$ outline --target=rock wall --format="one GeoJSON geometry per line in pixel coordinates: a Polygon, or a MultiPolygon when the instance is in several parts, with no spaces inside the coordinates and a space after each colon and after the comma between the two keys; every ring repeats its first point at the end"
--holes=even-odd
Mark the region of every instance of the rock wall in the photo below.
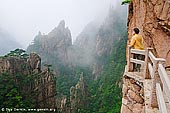
{"type": "Polygon", "coordinates": [[[72,44],[71,34],[69,29],[67,28],[69,27],[65,27],[65,22],[63,19],[59,24],[59,25],[46,35],[45,34],[41,34],[41,32],[35,37],[33,43],[27,47],[27,52],[32,53],[30,52],[35,52],[40,55],[42,59],[42,63],[45,64],[52,64],[54,66],[61,64],[64,65],[68,64],[69,60],[68,53],[68,49],[72,44]]]}
{"type": "Polygon", "coordinates": [[[166,66],[169,66],[170,64],[170,1],[168,0],[132,0],[132,1],[129,6],[128,26],[128,38],[130,42],[130,40],[132,36],[133,30],[134,27],[138,27],[140,30],[140,34],[143,36],[145,48],[150,47],[154,48],[154,50],[153,50],[156,56],[159,57],[166,59],[166,66]]]}
{"type": "MultiPolygon", "coordinates": [[[[133,34],[133,29],[136,27],[140,29],[140,33],[142,36],[144,40],[144,44],[145,48],[149,47],[153,48],[153,51],[156,57],[160,57],[166,59],[166,63],[165,66],[169,66],[170,64],[170,1],[168,0],[131,0],[131,3],[129,4],[128,25],[128,45],[130,41],[133,34]]],[[[123,93],[122,104],[121,113],[144,113],[144,101],[143,97],[144,97],[143,91],[144,89],[142,84],[138,81],[136,81],[127,77],[124,77],[123,80],[124,82],[122,91],[123,93]]]]}
{"type": "Polygon", "coordinates": [[[8,72],[13,75],[16,75],[18,73],[25,75],[26,75],[30,74],[29,67],[30,67],[28,63],[27,65],[27,61],[24,59],[22,59],[18,57],[1,57],[0,60],[0,73],[7,72],[8,72]]]}
{"type": "Polygon", "coordinates": [[[134,80],[134,79],[128,77],[124,77],[123,80],[123,87],[122,91],[123,95],[122,102],[121,113],[144,113],[144,91],[143,84],[139,82],[134,80]]]}
{"type": "Polygon", "coordinates": [[[55,95],[56,97],[56,88],[55,83],[54,74],[47,69],[45,71],[44,69],[41,73],[42,76],[39,78],[39,82],[37,82],[37,84],[35,86],[36,92],[38,92],[37,98],[36,102],[37,101],[39,107],[44,108],[57,108],[56,100],[55,95]]]}
{"type": "Polygon", "coordinates": [[[25,78],[29,76],[32,77],[32,81],[29,81],[23,85],[19,88],[23,95],[27,98],[29,98],[30,97],[36,99],[33,101],[35,101],[34,105],[38,108],[45,108],[49,107],[54,108],[56,107],[56,101],[55,97],[56,93],[55,85],[54,76],[49,70],[50,69],[41,70],[41,59],[37,54],[33,53],[31,53],[28,58],[22,58],[18,56],[9,56],[1,57],[0,60],[0,74],[4,72],[7,72],[11,74],[11,76],[13,76],[15,83],[15,84],[19,84],[21,82],[20,79],[17,78],[17,75],[21,75],[24,79],[25,78]]]}
{"type": "Polygon", "coordinates": [[[80,110],[83,109],[88,109],[89,107],[89,102],[88,98],[89,96],[89,92],[87,86],[85,82],[85,80],[83,76],[83,73],[82,73],[78,82],[76,85],[71,87],[70,90],[70,99],[71,109],[71,113],[82,112],[84,112],[80,110]]]}

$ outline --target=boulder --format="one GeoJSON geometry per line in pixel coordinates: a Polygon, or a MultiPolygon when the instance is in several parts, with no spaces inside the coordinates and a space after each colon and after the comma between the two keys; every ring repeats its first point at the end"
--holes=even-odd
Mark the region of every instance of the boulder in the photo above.
{"type": "Polygon", "coordinates": [[[137,94],[131,90],[128,90],[128,94],[129,96],[132,100],[137,102],[138,103],[143,104],[144,101],[142,97],[138,94],[137,94]]]}

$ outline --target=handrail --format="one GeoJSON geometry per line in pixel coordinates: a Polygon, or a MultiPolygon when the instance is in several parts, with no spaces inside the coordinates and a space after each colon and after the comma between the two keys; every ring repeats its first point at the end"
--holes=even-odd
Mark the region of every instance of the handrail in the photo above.
{"type": "Polygon", "coordinates": [[[144,50],[142,50],[132,49],[131,46],[128,46],[128,59],[127,63],[129,63],[127,65],[128,69],[126,70],[131,71],[133,71],[133,63],[144,65],[144,61],[143,60],[135,59],[133,58],[133,54],[136,54],[145,55],[146,51],[144,50]]]}
{"type": "Polygon", "coordinates": [[[159,83],[157,83],[156,86],[156,90],[158,103],[160,113],[169,113],[167,111],[165,102],[161,88],[159,83]]]}
{"type": "MultiPolygon", "coordinates": [[[[166,95],[166,97],[167,97],[169,102],[170,102],[170,79],[169,79],[165,69],[162,64],[159,64],[159,66],[158,71],[163,85],[163,89],[166,95]]],[[[169,103],[169,104],[170,104],[170,103],[169,103]]]]}
{"type": "Polygon", "coordinates": [[[149,57],[152,63],[155,63],[156,62],[156,58],[150,50],[149,53],[149,57]]]}
{"type": "Polygon", "coordinates": [[[155,107],[156,105],[155,106],[151,104],[158,101],[158,106],[156,107],[159,107],[159,111],[162,113],[167,113],[166,103],[165,102],[165,98],[167,98],[166,102],[168,102],[170,107],[170,80],[167,75],[166,71],[163,65],[164,64],[166,60],[162,58],[156,58],[152,52],[151,51],[150,52],[151,48],[147,48],[146,50],[142,50],[132,49],[129,45],[128,47],[128,51],[127,68],[127,72],[129,72],[133,71],[133,63],[144,65],[144,69],[143,76],[144,79],[151,79],[152,83],[152,91],[151,98],[150,102],[152,107],[155,107]],[[133,56],[134,54],[138,54],[143,55],[145,56],[145,60],[134,59],[133,56]],[[161,86],[163,86],[163,90],[162,91],[161,86]],[[153,99],[156,98],[157,98],[157,101],[153,99]],[[163,95],[164,94],[166,95],[163,95]]]}
{"type": "Polygon", "coordinates": [[[138,64],[144,65],[144,61],[136,59],[130,58],[130,62],[138,64]]]}
{"type": "Polygon", "coordinates": [[[136,54],[145,55],[145,50],[143,50],[131,49],[131,53],[136,54]]]}

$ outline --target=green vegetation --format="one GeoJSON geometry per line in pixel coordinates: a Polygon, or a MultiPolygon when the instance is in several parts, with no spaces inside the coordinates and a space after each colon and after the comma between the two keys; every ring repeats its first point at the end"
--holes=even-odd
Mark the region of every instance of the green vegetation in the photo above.
{"type": "Polygon", "coordinates": [[[120,83],[121,85],[121,80],[123,73],[126,59],[125,58],[126,39],[127,34],[124,37],[119,40],[116,41],[113,47],[113,51],[111,55],[110,55],[106,64],[105,66],[104,64],[104,70],[100,78],[92,84],[91,85],[91,89],[90,87],[91,92],[93,99],[92,97],[91,107],[92,113],[120,113],[121,101],[122,97],[121,96],[121,88],[120,83]]]}
{"type": "MultiPolygon", "coordinates": [[[[14,70],[12,67],[11,70],[7,70],[3,71],[1,69],[0,78],[0,108],[7,108],[15,110],[14,109],[14,108],[18,109],[21,108],[25,109],[30,108],[34,108],[37,106],[36,101],[37,92],[35,90],[34,92],[35,86],[35,80],[40,80],[41,76],[41,73],[36,73],[32,72],[31,74],[24,74],[24,71],[29,71],[26,65],[27,64],[21,64],[20,68],[22,68],[23,72],[19,71],[15,68],[16,70],[14,70]],[[11,71],[12,69],[12,73],[11,71]]],[[[16,49],[13,51],[9,51],[11,52],[4,56],[1,56],[2,59],[6,58],[15,57],[10,59],[21,59],[21,61],[25,61],[28,57],[30,55],[26,54],[25,55],[25,50],[21,49],[16,49]],[[23,59],[25,60],[22,60],[23,59]]],[[[22,111],[23,110],[19,111],[22,112],[22,111]]],[[[13,65],[12,63],[11,65],[13,65]]]]}
{"type": "MultiPolygon", "coordinates": [[[[125,57],[126,39],[127,35],[126,33],[120,40],[116,40],[113,45],[112,50],[112,54],[103,60],[105,62],[104,67],[103,73],[101,75],[96,81],[92,81],[89,83],[91,98],[89,99],[90,101],[90,106],[89,110],[86,110],[86,112],[81,112],[84,113],[120,113],[121,101],[122,98],[121,93],[121,89],[122,77],[126,60],[125,57]]],[[[101,58],[100,60],[102,60],[101,58]]]]}
{"type": "MultiPolygon", "coordinates": [[[[90,103],[88,108],[88,110],[86,106],[81,106],[77,109],[77,113],[118,113],[120,112],[121,100],[122,99],[121,94],[121,77],[122,77],[125,64],[125,51],[126,39],[127,33],[123,38],[117,39],[114,42],[111,55],[103,57],[99,59],[104,62],[104,68],[103,72],[100,77],[96,80],[92,80],[92,69],[89,67],[84,67],[76,66],[78,67],[70,68],[60,67],[61,70],[62,68],[62,73],[56,78],[56,82],[57,92],[60,93],[58,96],[66,95],[68,98],[70,95],[69,93],[70,87],[75,85],[79,79],[82,72],[86,81],[90,92],[89,97],[87,100],[90,103]]],[[[15,76],[10,75],[12,74],[6,73],[2,73],[0,76],[0,104],[1,102],[0,108],[6,107],[11,108],[33,108],[36,106],[35,102],[35,98],[36,92],[33,92],[25,91],[26,86],[33,84],[34,80],[39,78],[36,78],[41,76],[39,74],[35,75],[35,74],[23,76],[23,75],[18,74],[15,76]],[[15,81],[17,80],[18,82],[15,81]]],[[[25,52],[21,50],[17,50],[17,52],[10,52],[14,54],[7,55],[12,56],[20,56],[25,52]]],[[[45,65],[49,70],[51,69],[51,65],[45,64],[45,65]]],[[[69,107],[69,101],[68,103],[67,101],[68,105],[69,107]]]]}
{"type": "MultiPolygon", "coordinates": [[[[86,48],[91,49],[95,58],[95,60],[91,62],[88,66],[84,66],[83,63],[84,60],[80,59],[85,56],[79,47],[80,51],[73,45],[67,47],[72,47],[73,50],[71,52],[72,54],[76,54],[75,62],[67,62],[63,63],[61,58],[58,57],[60,50],[56,48],[42,48],[43,37],[37,36],[34,41],[34,44],[27,48],[30,51],[35,51],[41,55],[42,60],[43,64],[49,63],[50,65],[44,65],[48,68],[53,68],[56,73],[57,71],[56,78],[56,86],[57,98],[60,98],[66,95],[67,99],[67,106],[70,107],[70,101],[69,103],[70,93],[70,88],[76,85],[79,79],[82,72],[87,85],[86,87],[89,92],[89,95],[86,101],[80,105],[76,105],[76,113],[120,113],[121,102],[122,96],[121,91],[122,77],[126,61],[125,56],[126,45],[127,39],[127,32],[125,35],[126,29],[126,11],[121,11],[115,10],[111,8],[108,15],[105,20],[104,24],[101,25],[94,37],[94,41],[93,46],[87,44],[83,45],[86,48]],[[92,75],[94,63],[104,68],[98,70],[103,72],[99,75],[97,80],[93,79],[94,75],[92,75]],[[106,49],[106,52],[100,56],[95,53],[102,51],[106,49]],[[96,45],[100,47],[96,51],[96,45]]],[[[77,97],[81,101],[82,97],[77,97]]],[[[53,43],[51,40],[49,40],[49,43],[53,43]]],[[[90,55],[87,57],[85,57],[90,59],[90,55]]],[[[84,37],[88,39],[86,35],[84,37]]],[[[72,61],[72,57],[69,57],[72,61]]],[[[64,44],[60,46],[65,46],[64,44]]],[[[63,53],[67,51],[62,51],[63,53]]],[[[88,32],[84,34],[88,34],[88,32]]]]}
{"type": "Polygon", "coordinates": [[[0,101],[1,105],[0,103],[0,108],[30,108],[35,106],[33,97],[34,98],[33,94],[35,94],[32,92],[22,91],[24,87],[25,87],[32,82],[33,77],[29,77],[32,76],[32,75],[26,77],[22,77],[24,76],[17,74],[19,75],[14,76],[8,73],[9,72],[5,72],[1,74],[0,75],[0,101]],[[26,92],[28,93],[23,93],[26,92]],[[19,82],[16,82],[17,81],[19,82]]]}
{"type": "MultiPolygon", "coordinates": [[[[125,59],[126,54],[126,50],[127,34],[126,34],[120,39],[115,40],[114,45],[113,43],[112,51],[111,55],[107,56],[103,60],[105,62],[103,72],[97,80],[94,80],[90,79],[92,75],[91,76],[91,71],[87,70],[79,70],[79,68],[75,69],[79,72],[76,74],[80,75],[80,72],[85,71],[83,72],[88,72],[85,77],[89,88],[89,93],[90,95],[88,99],[89,103],[89,105],[88,109],[84,107],[79,107],[76,113],[120,113],[121,106],[122,92],[121,94],[122,76],[124,71],[124,67],[126,62],[126,57],[125,59]]],[[[78,75],[76,78],[79,77],[78,75]]],[[[100,59],[101,61],[102,59],[102,58],[100,59]]]]}
{"type": "Polygon", "coordinates": [[[22,58],[28,58],[29,55],[25,53],[26,51],[22,49],[16,48],[18,49],[13,50],[15,51],[9,51],[11,52],[4,56],[6,57],[10,56],[14,56],[22,58]]]}
{"type": "Polygon", "coordinates": [[[107,20],[108,24],[105,24],[108,26],[102,26],[102,27],[99,31],[99,35],[103,37],[105,42],[107,42],[109,36],[110,37],[115,37],[113,41],[113,43],[110,49],[111,49],[112,53],[107,55],[106,54],[97,58],[98,63],[103,65],[103,71],[99,78],[95,81],[91,81],[91,84],[89,84],[91,97],[90,100],[90,110],[86,113],[120,113],[121,104],[122,96],[121,90],[122,80],[122,76],[124,71],[124,67],[126,62],[126,50],[127,36],[125,23],[126,23],[122,15],[118,15],[121,17],[116,17],[114,16],[119,14],[116,10],[114,13],[111,11],[107,20]]]}
{"type": "Polygon", "coordinates": [[[125,5],[130,3],[132,1],[130,0],[123,0],[121,5],[125,5]]]}
{"type": "Polygon", "coordinates": [[[69,68],[64,68],[63,71],[66,72],[62,74],[57,77],[56,78],[56,82],[57,92],[58,92],[62,95],[66,95],[68,98],[70,95],[70,90],[71,86],[75,86],[75,83],[76,85],[78,81],[82,72],[83,72],[83,75],[86,80],[87,82],[88,80],[88,84],[91,80],[91,73],[90,68],[86,67],[76,67],[72,70],[68,69],[69,68]]]}

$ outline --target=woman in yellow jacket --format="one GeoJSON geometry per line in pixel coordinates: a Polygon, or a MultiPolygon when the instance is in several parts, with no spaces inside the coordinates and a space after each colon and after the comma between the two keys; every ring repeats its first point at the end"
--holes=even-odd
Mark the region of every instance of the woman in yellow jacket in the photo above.
{"type": "Polygon", "coordinates": [[[134,47],[134,49],[144,50],[143,41],[142,35],[141,37],[139,34],[139,29],[138,28],[134,28],[134,31],[135,33],[131,40],[130,45],[132,47],[134,47]]]}
{"type": "MultiPolygon", "coordinates": [[[[140,32],[138,28],[135,28],[133,29],[135,34],[134,35],[131,39],[130,46],[134,48],[135,49],[144,50],[143,41],[143,39],[141,35],[139,35],[139,31],[140,32]]],[[[134,64],[134,71],[139,71],[140,73],[140,69],[141,65],[139,64],[135,65],[137,64],[134,64]]],[[[143,58],[143,56],[141,55],[135,54],[134,57],[136,59],[142,60],[143,58]]]]}

